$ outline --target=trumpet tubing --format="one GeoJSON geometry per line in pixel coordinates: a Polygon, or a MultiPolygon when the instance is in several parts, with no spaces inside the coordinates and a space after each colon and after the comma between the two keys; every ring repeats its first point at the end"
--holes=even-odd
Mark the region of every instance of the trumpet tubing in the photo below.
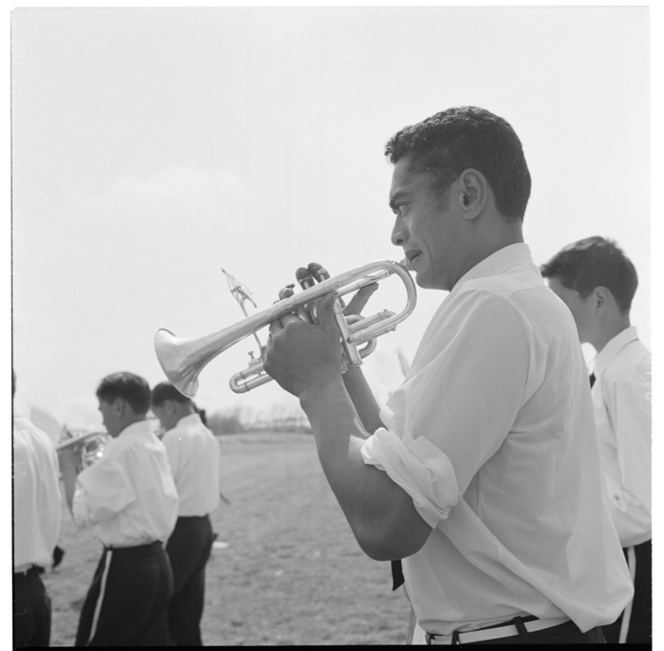
{"type": "MultiPolygon", "coordinates": [[[[154,342],[157,358],[167,378],[186,397],[193,398],[197,392],[199,374],[208,363],[230,347],[284,316],[298,311],[308,304],[333,291],[342,296],[384,279],[392,275],[397,275],[405,285],[407,296],[406,308],[397,314],[387,310],[349,325],[341,314],[337,316],[338,325],[348,334],[344,337],[344,347],[366,344],[370,352],[374,349],[369,342],[379,336],[395,329],[398,324],[409,316],[416,304],[416,292],[415,285],[406,267],[401,263],[383,260],[370,263],[335,276],[292,296],[281,300],[275,304],[230,326],[213,333],[192,339],[180,339],[167,329],[160,329],[155,333],[154,342]]],[[[271,380],[270,376],[264,373],[261,360],[254,360],[246,370],[231,377],[231,388],[236,392],[244,392],[271,380]]]]}

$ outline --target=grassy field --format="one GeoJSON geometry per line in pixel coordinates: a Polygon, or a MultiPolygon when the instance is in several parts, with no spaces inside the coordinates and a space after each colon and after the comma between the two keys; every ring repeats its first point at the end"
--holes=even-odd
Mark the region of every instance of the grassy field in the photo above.
{"type": "MultiPolygon", "coordinates": [[[[391,592],[390,564],[372,561],[361,552],[321,470],[311,434],[246,434],[221,437],[223,472],[223,492],[232,504],[222,504],[212,517],[214,529],[227,548],[214,549],[207,567],[206,604],[201,628],[205,645],[404,644],[409,620],[409,606],[402,589],[391,592]]],[[[60,545],[67,551],[61,565],[44,579],[53,602],[51,645],[72,645],[74,640],[80,608],[102,549],[89,530],[77,530],[65,507],[60,545]]]]}

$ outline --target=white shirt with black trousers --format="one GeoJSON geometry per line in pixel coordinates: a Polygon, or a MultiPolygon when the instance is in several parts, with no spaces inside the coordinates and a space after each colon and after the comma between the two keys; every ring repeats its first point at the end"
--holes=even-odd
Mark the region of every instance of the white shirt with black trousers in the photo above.
{"type": "Polygon", "coordinates": [[[167,607],[173,588],[171,567],[163,545],[173,529],[177,516],[178,498],[165,448],[146,421],[139,421],[127,427],[106,445],[102,459],[79,474],[73,501],[73,517],[78,526],[92,526],[95,535],[105,546],[81,612],[75,646],[93,645],[120,646],[167,645],[167,607]]]}
{"type": "Polygon", "coordinates": [[[51,615],[51,602],[40,576],[40,569],[51,566],[61,524],[61,508],[59,482],[59,465],[55,447],[50,437],[25,418],[17,415],[13,420],[13,526],[14,558],[13,589],[13,648],[29,646],[48,646],[50,641],[51,615]]]}
{"type": "Polygon", "coordinates": [[[446,296],[424,335],[404,383],[392,395],[380,414],[383,424],[362,446],[364,461],[383,470],[412,497],[416,510],[433,530],[421,550],[402,560],[407,595],[429,643],[444,644],[485,642],[562,643],[603,641],[601,626],[614,621],[634,592],[620,544],[612,523],[605,494],[586,368],[572,316],[545,284],[526,244],[518,243],[502,248],[470,269],[446,296]]]}
{"type": "Polygon", "coordinates": [[[651,451],[652,439],[651,426],[652,380],[651,355],[639,339],[635,327],[628,327],[611,339],[600,351],[594,361],[592,395],[600,447],[600,453],[609,499],[611,515],[626,557],[635,588],[634,598],[614,624],[603,629],[607,642],[652,643],[652,598],[651,451]]]}
{"type": "Polygon", "coordinates": [[[220,500],[220,446],[214,435],[203,423],[196,412],[181,418],[173,429],[166,431],[162,439],[167,451],[180,500],[178,517],[175,529],[168,540],[166,548],[172,565],[174,581],[174,594],[168,609],[169,634],[173,644],[201,646],[202,642],[200,627],[204,606],[205,567],[210,554],[214,538],[209,515],[218,507],[220,500]]]}

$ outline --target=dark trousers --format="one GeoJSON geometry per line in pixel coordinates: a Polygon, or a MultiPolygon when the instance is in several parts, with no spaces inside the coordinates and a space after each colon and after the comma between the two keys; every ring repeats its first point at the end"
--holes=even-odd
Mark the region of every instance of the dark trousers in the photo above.
{"type": "Polygon", "coordinates": [[[169,561],[161,542],[157,541],[150,544],[126,548],[105,548],[99,563],[81,611],[75,646],[163,646],[167,644],[167,606],[173,590],[173,580],[169,561]]]}
{"type": "Polygon", "coordinates": [[[13,574],[13,648],[32,646],[49,646],[51,622],[51,602],[37,568],[33,567],[27,573],[13,574]]]}
{"type": "Polygon", "coordinates": [[[178,518],[175,528],[167,543],[166,548],[172,566],[174,583],[174,592],[168,608],[168,626],[171,644],[182,646],[202,646],[200,624],[204,608],[205,576],[205,567],[210,554],[214,537],[209,515],[198,517],[182,517],[178,518]]]}
{"type": "MultiPolygon", "coordinates": [[[[635,571],[634,594],[626,639],[625,643],[652,643],[652,546],[650,540],[634,547],[636,564],[635,571]]],[[[626,611],[625,610],[614,623],[603,628],[607,642],[618,643],[623,619],[626,611]]],[[[629,548],[624,548],[623,552],[630,565],[629,548]]]]}

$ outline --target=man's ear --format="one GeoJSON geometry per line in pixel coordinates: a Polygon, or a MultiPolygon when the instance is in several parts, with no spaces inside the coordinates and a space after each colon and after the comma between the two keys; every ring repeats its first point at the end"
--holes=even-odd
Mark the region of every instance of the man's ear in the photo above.
{"type": "Polygon", "coordinates": [[[125,416],[127,408],[127,404],[125,400],[121,398],[116,398],[113,402],[113,409],[118,416],[123,417],[125,416]]]}
{"type": "Polygon", "coordinates": [[[594,288],[592,293],[593,301],[593,305],[595,309],[602,310],[606,310],[609,305],[613,302],[615,302],[612,292],[607,288],[603,286],[598,286],[594,288]]]}
{"type": "Polygon", "coordinates": [[[459,201],[464,215],[464,219],[470,220],[476,218],[483,210],[488,197],[489,187],[484,175],[474,169],[470,168],[463,171],[459,178],[460,188],[459,201]]]}

